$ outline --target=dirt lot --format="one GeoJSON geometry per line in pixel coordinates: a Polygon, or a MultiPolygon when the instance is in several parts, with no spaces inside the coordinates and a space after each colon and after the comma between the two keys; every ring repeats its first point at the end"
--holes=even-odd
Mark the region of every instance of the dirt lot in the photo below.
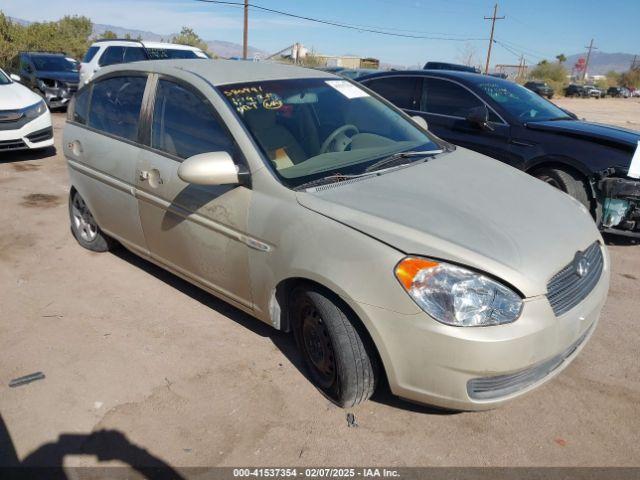
{"type": "MultiPolygon", "coordinates": [[[[62,155],[25,155],[0,158],[1,226],[0,245],[0,414],[9,435],[0,427],[0,464],[10,461],[14,451],[18,459],[47,464],[62,456],[66,465],[92,465],[100,458],[132,458],[149,462],[151,457],[175,466],[401,465],[512,466],[640,466],[640,371],[638,314],[640,305],[640,245],[610,245],[613,267],[611,291],[600,325],[584,351],[559,377],[531,394],[499,410],[480,413],[446,414],[400,401],[384,391],[353,411],[359,427],[348,428],[345,411],[334,407],[313,388],[302,372],[291,339],[127,252],[96,254],[80,248],[69,234],[67,211],[68,178],[62,155]],[[25,386],[8,388],[9,379],[42,370],[47,378],[25,386]]],[[[560,100],[561,104],[592,120],[608,121],[610,116],[596,111],[611,103],[622,122],[640,122],[638,101],[560,100]]],[[[55,115],[58,153],[64,116],[55,115]]]]}
{"type": "Polygon", "coordinates": [[[577,114],[580,118],[595,122],[611,124],[635,130],[640,130],[640,98],[611,98],[597,99],[569,98],[559,97],[553,99],[553,102],[562,107],[577,114]]]}

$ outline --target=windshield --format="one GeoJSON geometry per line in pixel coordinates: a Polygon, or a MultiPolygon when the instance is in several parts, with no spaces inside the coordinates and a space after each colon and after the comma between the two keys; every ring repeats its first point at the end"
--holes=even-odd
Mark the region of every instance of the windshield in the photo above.
{"type": "Polygon", "coordinates": [[[492,81],[488,79],[478,84],[479,88],[496,102],[506,111],[511,115],[517,118],[522,122],[551,120],[562,119],[572,119],[564,111],[552,103],[541,97],[537,94],[515,83],[504,81],[492,81]]]}
{"type": "Polygon", "coordinates": [[[0,70],[0,85],[4,85],[12,83],[11,82],[11,81],[5,73],[4,71],[0,70]]]}
{"type": "Polygon", "coordinates": [[[228,85],[220,87],[223,94],[237,112],[255,140],[271,162],[274,170],[283,183],[291,188],[328,175],[350,175],[363,173],[373,162],[402,151],[433,151],[441,147],[423,131],[396,111],[346,80],[332,79],[297,79],[228,85]]]}
{"type": "Polygon", "coordinates": [[[35,66],[37,71],[66,71],[73,72],[77,70],[73,63],[62,56],[42,55],[33,55],[31,58],[35,66]]]}

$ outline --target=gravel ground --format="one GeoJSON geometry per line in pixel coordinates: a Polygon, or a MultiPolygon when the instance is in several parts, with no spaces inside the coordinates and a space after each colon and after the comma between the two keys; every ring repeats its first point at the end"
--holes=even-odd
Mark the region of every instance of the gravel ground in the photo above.
{"type": "Polygon", "coordinates": [[[581,118],[591,121],[615,125],[636,130],[640,130],[640,98],[635,97],[626,99],[622,98],[609,98],[599,99],[589,98],[585,99],[581,98],[568,98],[561,97],[551,100],[559,106],[575,113],[581,118]]]}
{"type": "MultiPolygon", "coordinates": [[[[80,248],[70,235],[67,214],[68,177],[61,153],[48,155],[26,154],[0,157],[0,192],[3,206],[0,212],[0,303],[4,318],[0,324],[0,464],[10,462],[12,457],[38,464],[90,465],[104,459],[116,464],[131,462],[164,462],[176,466],[386,465],[391,466],[640,466],[640,371],[638,313],[640,302],[640,246],[622,242],[610,245],[613,268],[611,290],[599,327],[579,357],[552,382],[501,409],[487,412],[449,414],[406,403],[382,391],[372,400],[353,410],[358,428],[348,428],[345,411],[334,407],[313,388],[301,371],[292,339],[125,251],[98,255],[80,248]],[[9,379],[42,370],[47,378],[18,388],[8,388],[9,379]]],[[[639,125],[638,100],[559,100],[561,104],[590,119],[607,121],[610,115],[597,109],[616,104],[615,117],[639,125]]],[[[59,153],[64,116],[55,114],[55,131],[59,153]]]]}

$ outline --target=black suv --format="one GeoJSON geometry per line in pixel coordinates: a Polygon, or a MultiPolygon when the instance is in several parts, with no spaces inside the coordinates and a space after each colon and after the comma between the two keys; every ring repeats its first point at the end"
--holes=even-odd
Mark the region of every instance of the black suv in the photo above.
{"type": "Polygon", "coordinates": [[[525,82],[524,87],[543,97],[545,97],[549,99],[553,98],[554,93],[555,93],[553,89],[545,82],[534,81],[530,81],[526,83],[525,82]]]}
{"type": "MultiPolygon", "coordinates": [[[[488,76],[463,72],[417,70],[412,71],[384,72],[363,77],[357,80],[412,116],[418,116],[427,121],[429,130],[450,143],[487,155],[528,173],[573,196],[591,212],[602,229],[640,238],[640,180],[630,166],[634,155],[640,157],[640,132],[578,120],[575,116],[529,90],[513,82],[488,76]]],[[[556,221],[572,222],[571,217],[556,221]]]]}
{"type": "Polygon", "coordinates": [[[565,88],[565,96],[570,97],[588,97],[589,95],[588,91],[581,85],[571,84],[565,88]]]}
{"type": "Polygon", "coordinates": [[[62,53],[26,52],[22,52],[12,59],[9,70],[20,77],[20,82],[44,98],[50,109],[66,107],[78,87],[79,81],[79,74],[77,64],[72,59],[68,58],[62,53]]]}

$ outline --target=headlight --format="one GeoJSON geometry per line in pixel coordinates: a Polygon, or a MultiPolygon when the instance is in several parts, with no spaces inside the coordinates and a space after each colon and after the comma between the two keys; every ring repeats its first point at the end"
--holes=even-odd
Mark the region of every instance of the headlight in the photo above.
{"type": "Polygon", "coordinates": [[[454,326],[485,326],[509,323],[518,319],[522,310],[523,300],[515,292],[486,276],[457,266],[423,258],[407,257],[398,264],[395,270],[396,277],[416,303],[427,313],[441,323],[454,326]]]}
{"type": "Polygon", "coordinates": [[[39,102],[24,109],[23,108],[23,112],[26,117],[30,119],[34,119],[45,113],[48,109],[44,100],[40,100],[39,102]]]}

